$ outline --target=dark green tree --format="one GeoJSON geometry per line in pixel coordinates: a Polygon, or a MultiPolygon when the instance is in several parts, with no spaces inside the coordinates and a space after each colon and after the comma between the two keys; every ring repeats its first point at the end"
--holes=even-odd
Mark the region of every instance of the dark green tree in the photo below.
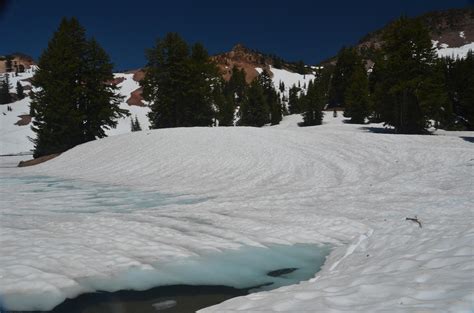
{"type": "Polygon", "coordinates": [[[466,57],[462,59],[450,60],[445,60],[446,80],[449,92],[449,97],[453,107],[454,118],[452,122],[455,129],[463,129],[474,130],[474,55],[473,51],[469,51],[466,57]]]}
{"type": "Polygon", "coordinates": [[[196,126],[211,126],[214,121],[214,98],[213,85],[218,81],[218,70],[216,65],[211,61],[207,52],[201,44],[195,44],[190,51],[188,44],[176,33],[168,33],[163,40],[157,40],[155,47],[147,51],[148,64],[145,77],[141,82],[143,89],[143,96],[145,100],[150,102],[151,111],[148,115],[151,123],[151,128],[185,127],[196,126]]]}
{"type": "Polygon", "coordinates": [[[240,117],[238,125],[241,126],[250,126],[261,127],[269,122],[269,109],[267,105],[265,97],[264,90],[259,79],[255,79],[246,90],[246,93],[239,112],[240,117]]]}
{"type": "Polygon", "coordinates": [[[10,86],[9,79],[9,75],[7,72],[4,76],[3,80],[0,81],[0,104],[7,104],[12,102],[12,98],[10,92],[9,93],[10,86]]]}
{"type": "Polygon", "coordinates": [[[288,106],[289,114],[297,114],[301,113],[300,99],[299,94],[301,90],[301,89],[294,85],[289,89],[289,93],[288,106]]]}
{"type": "Polygon", "coordinates": [[[329,88],[329,107],[344,107],[344,101],[346,89],[348,88],[353,71],[355,66],[359,60],[359,56],[354,48],[347,48],[343,47],[339,52],[337,58],[337,62],[333,72],[332,77],[329,88]]]}
{"type": "Polygon", "coordinates": [[[226,95],[231,97],[234,101],[234,106],[240,106],[244,98],[244,94],[247,87],[246,78],[246,74],[244,69],[238,69],[235,65],[232,69],[231,77],[225,87],[224,91],[226,95]]]}
{"type": "Polygon", "coordinates": [[[436,66],[437,58],[427,29],[416,19],[410,19],[402,17],[389,26],[383,37],[384,41],[382,49],[383,55],[378,64],[379,80],[375,87],[375,99],[378,112],[382,121],[389,125],[394,126],[398,133],[425,133],[429,123],[429,119],[439,117],[438,113],[442,107],[449,105],[446,91],[436,66]]]}
{"type": "Polygon", "coordinates": [[[364,64],[362,63],[362,59],[355,65],[349,83],[349,84],[345,92],[345,99],[344,97],[345,108],[344,117],[350,117],[350,123],[360,124],[364,124],[366,119],[369,115],[370,105],[368,79],[364,64]]]}
{"type": "Polygon", "coordinates": [[[159,128],[179,127],[183,125],[185,106],[187,94],[187,86],[183,86],[188,79],[189,71],[189,48],[186,42],[176,33],[168,33],[163,40],[157,40],[155,47],[147,51],[147,57],[148,61],[146,73],[144,78],[140,83],[143,88],[143,98],[150,103],[151,112],[148,115],[152,129],[159,128]]]}
{"type": "Polygon", "coordinates": [[[322,124],[323,114],[322,110],[323,110],[326,100],[325,94],[321,78],[319,75],[314,80],[309,83],[308,88],[306,95],[302,96],[300,100],[303,111],[302,115],[303,117],[303,123],[301,123],[301,126],[309,126],[320,125],[322,124]]]}
{"type": "Polygon", "coordinates": [[[79,144],[105,136],[105,129],[115,127],[117,118],[127,115],[128,111],[120,109],[119,105],[121,97],[116,94],[116,87],[108,83],[113,79],[112,66],[107,55],[95,40],[87,40],[85,30],[75,18],[68,19],[64,18],[50,41],[46,50],[41,55],[33,84],[38,89],[32,95],[32,101],[30,107],[30,113],[33,118],[32,129],[36,134],[36,138],[31,140],[35,143],[34,157],[63,152],[79,144]]]}
{"type": "Polygon", "coordinates": [[[270,115],[270,121],[271,125],[275,125],[279,124],[282,119],[282,108],[281,99],[275,88],[269,72],[265,68],[257,79],[258,79],[263,89],[266,102],[266,106],[268,107],[270,115]]]}
{"type": "Polygon", "coordinates": [[[19,100],[23,99],[24,97],[25,99],[24,90],[24,89],[20,82],[18,80],[16,87],[16,93],[19,100]]]}
{"type": "Polygon", "coordinates": [[[235,106],[234,97],[232,93],[226,93],[225,90],[227,84],[221,77],[214,85],[213,91],[214,97],[214,102],[216,106],[217,110],[217,119],[219,122],[219,126],[234,126],[234,122],[235,106]]]}

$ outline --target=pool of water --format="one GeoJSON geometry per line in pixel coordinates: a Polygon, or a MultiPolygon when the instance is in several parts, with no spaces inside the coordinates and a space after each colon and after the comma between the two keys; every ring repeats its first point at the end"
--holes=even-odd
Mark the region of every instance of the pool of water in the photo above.
{"type": "MultiPolygon", "coordinates": [[[[242,246],[238,249],[220,250],[205,253],[201,251],[192,257],[183,257],[167,262],[147,263],[150,269],[127,268],[112,275],[82,278],[74,278],[79,284],[97,292],[80,295],[74,299],[68,299],[50,312],[91,313],[109,313],[184,312],[194,312],[199,309],[217,304],[230,298],[264,290],[269,290],[311,279],[319,271],[331,249],[330,245],[317,245],[307,244],[285,245],[272,244],[263,246],[242,246]]],[[[2,202],[0,213],[0,228],[3,224],[6,229],[22,229],[22,221],[28,216],[48,222],[52,216],[68,217],[96,215],[101,216],[111,213],[116,213],[126,220],[134,212],[144,210],[148,213],[170,205],[184,207],[193,204],[207,202],[209,198],[192,195],[165,194],[153,191],[149,191],[46,176],[0,175],[0,195],[2,202]]],[[[194,227],[194,221],[183,215],[179,222],[183,224],[179,229],[185,232],[194,227]]],[[[155,227],[160,227],[160,220],[157,220],[155,227]]]]}

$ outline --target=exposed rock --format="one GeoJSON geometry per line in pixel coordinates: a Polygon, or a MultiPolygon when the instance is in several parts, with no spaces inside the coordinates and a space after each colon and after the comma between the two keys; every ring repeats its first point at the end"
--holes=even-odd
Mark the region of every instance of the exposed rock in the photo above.
{"type": "Polygon", "coordinates": [[[45,162],[54,158],[60,155],[60,153],[56,154],[53,154],[41,157],[38,158],[25,161],[20,161],[18,165],[18,167],[26,167],[36,165],[45,162]]]}
{"type": "Polygon", "coordinates": [[[133,106],[133,105],[136,106],[144,107],[145,105],[144,101],[143,103],[142,91],[143,93],[143,88],[141,87],[132,92],[130,96],[126,101],[128,105],[133,106]]]}
{"type": "Polygon", "coordinates": [[[31,121],[32,119],[30,115],[19,115],[20,120],[15,123],[15,125],[22,126],[28,125],[31,121]]]}

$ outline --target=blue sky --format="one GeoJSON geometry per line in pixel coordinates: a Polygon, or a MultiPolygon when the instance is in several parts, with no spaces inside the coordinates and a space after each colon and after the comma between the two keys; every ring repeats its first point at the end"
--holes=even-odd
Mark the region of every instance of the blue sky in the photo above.
{"type": "Polygon", "coordinates": [[[356,43],[363,35],[384,25],[389,21],[403,14],[412,16],[439,9],[466,7],[473,0],[413,0],[383,1],[367,0],[351,1],[339,0],[320,1],[308,0],[288,1],[273,0],[199,1],[181,0],[170,1],[148,0],[65,0],[61,1],[49,0],[9,0],[0,16],[0,55],[18,51],[38,58],[63,16],[76,16],[86,28],[89,36],[94,36],[108,52],[117,69],[128,69],[140,67],[145,64],[144,50],[152,46],[156,39],[171,31],[178,32],[190,42],[201,41],[212,54],[230,50],[235,43],[242,43],[248,47],[275,54],[289,60],[303,60],[307,63],[317,63],[335,54],[342,46],[356,43]]]}

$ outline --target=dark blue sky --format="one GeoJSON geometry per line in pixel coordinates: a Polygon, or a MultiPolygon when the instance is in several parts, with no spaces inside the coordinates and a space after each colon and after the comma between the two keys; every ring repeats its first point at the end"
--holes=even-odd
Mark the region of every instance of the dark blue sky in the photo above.
{"type": "Polygon", "coordinates": [[[94,36],[108,52],[117,69],[127,69],[139,67],[145,64],[144,49],[153,46],[155,39],[171,31],[178,32],[190,42],[201,41],[212,54],[230,50],[235,43],[241,42],[249,47],[270,53],[274,53],[288,60],[303,60],[307,63],[316,63],[335,54],[341,46],[353,44],[365,34],[378,28],[402,14],[412,16],[434,10],[468,6],[473,0],[358,0],[329,0],[325,1],[305,0],[236,0],[232,1],[180,0],[171,1],[149,0],[10,0],[0,17],[0,55],[18,51],[23,52],[37,58],[46,45],[62,16],[76,16],[86,28],[89,36],[94,36]]]}

